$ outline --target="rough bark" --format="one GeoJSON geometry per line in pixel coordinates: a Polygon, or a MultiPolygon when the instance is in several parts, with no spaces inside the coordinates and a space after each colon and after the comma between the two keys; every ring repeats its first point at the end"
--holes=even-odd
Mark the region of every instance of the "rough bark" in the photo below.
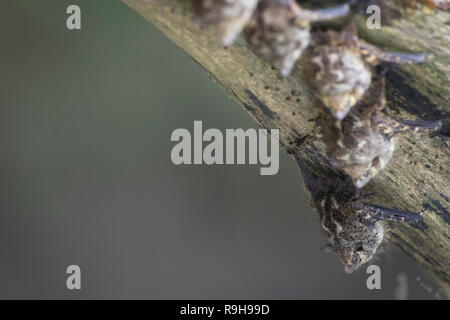
{"type": "MultiPolygon", "coordinates": [[[[233,47],[225,48],[217,41],[213,28],[201,30],[195,22],[186,1],[167,1],[123,0],[131,7],[153,24],[204,68],[254,119],[263,128],[280,128],[280,140],[289,153],[299,152],[295,142],[313,129],[313,120],[317,114],[312,99],[302,80],[301,66],[288,78],[280,79],[270,65],[253,55],[240,38],[233,47]]],[[[413,211],[424,211],[424,224],[415,227],[407,224],[391,224],[390,240],[420,264],[431,271],[445,284],[450,284],[450,186],[449,150],[441,139],[424,134],[415,135],[405,134],[400,139],[400,143],[387,169],[376,177],[365,189],[369,192],[376,191],[373,203],[413,211]]],[[[363,17],[358,18],[360,36],[386,50],[394,51],[433,52],[435,56],[431,62],[421,65],[395,67],[387,73],[388,84],[387,97],[389,112],[399,118],[433,120],[448,117],[450,110],[450,14],[442,11],[426,14],[419,10],[401,19],[396,19],[380,30],[369,30],[363,27],[365,21],[363,17]]],[[[300,154],[311,166],[316,166],[324,149],[323,143],[317,141],[300,154]]]]}

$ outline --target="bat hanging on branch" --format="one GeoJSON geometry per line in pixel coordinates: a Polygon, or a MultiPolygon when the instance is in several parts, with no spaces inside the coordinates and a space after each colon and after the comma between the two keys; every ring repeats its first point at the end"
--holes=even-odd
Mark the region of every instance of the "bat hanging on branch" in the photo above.
{"type": "MultiPolygon", "coordinates": [[[[314,43],[323,39],[314,35],[323,31],[313,19],[299,19],[299,10],[322,13],[326,10],[335,13],[334,17],[345,15],[343,7],[334,8],[326,1],[320,2],[321,8],[309,8],[299,7],[291,1],[275,0],[282,6],[275,10],[285,11],[291,20],[279,22],[269,14],[263,19],[258,8],[274,11],[267,1],[247,1],[252,5],[208,14],[223,5],[238,4],[239,0],[204,1],[200,4],[220,4],[215,8],[206,6],[200,15],[196,15],[189,1],[154,0],[150,2],[143,0],[123,0],[153,24],[201,65],[252,117],[262,127],[280,129],[280,141],[290,154],[294,154],[303,173],[314,172],[318,179],[324,179],[332,172],[349,184],[347,192],[352,195],[346,203],[354,205],[352,213],[360,217],[373,235],[371,245],[364,249],[356,241],[353,249],[358,255],[340,254],[348,272],[355,268],[345,264],[345,257],[360,256],[359,265],[371,256],[367,253],[376,247],[380,233],[379,225],[389,226],[389,240],[430,271],[444,284],[450,284],[450,170],[449,161],[450,151],[446,144],[447,137],[441,132],[432,136],[426,132],[438,129],[450,113],[450,44],[448,40],[450,13],[439,9],[442,4],[430,13],[398,6],[397,1],[381,1],[394,18],[380,30],[367,30],[365,15],[352,13],[358,30],[358,37],[352,39],[357,45],[349,50],[367,73],[367,83],[362,85],[358,95],[341,104],[348,110],[334,118],[343,122],[360,110],[367,112],[364,125],[389,142],[383,145],[391,148],[389,141],[400,131],[406,131],[397,138],[397,148],[391,155],[382,170],[371,170],[378,175],[372,175],[358,186],[358,178],[336,161],[340,151],[333,151],[333,143],[322,138],[305,140],[316,128],[316,118],[321,128],[334,114],[325,110],[336,107],[325,99],[323,94],[315,90],[311,76],[318,70],[313,64],[305,65],[305,61],[314,50],[314,43]],[[371,85],[377,86],[379,75],[382,79],[385,101],[377,106],[362,107],[371,85]],[[405,64],[390,64],[386,73],[381,73],[372,66],[378,61],[409,62],[405,64]],[[309,38],[306,45],[290,33],[310,28],[309,38]],[[296,43],[295,48],[287,46],[281,50],[282,36],[287,36],[288,44],[296,43]],[[275,33],[269,35],[261,31],[268,28],[275,33]],[[434,54],[432,59],[427,59],[423,52],[434,54]],[[227,25],[232,17],[238,17],[238,21],[227,25]],[[370,202],[360,194],[371,194],[370,202]],[[204,26],[198,24],[203,14],[204,26]],[[402,220],[414,223],[397,223],[402,220]],[[382,222],[383,218],[394,222],[382,222]],[[364,185],[362,193],[358,187],[364,185]]],[[[344,24],[338,21],[326,25],[326,31],[341,32],[344,24]]],[[[356,136],[361,143],[367,143],[372,136],[356,136]]],[[[355,128],[354,123],[345,123],[346,128],[355,128]]],[[[378,168],[379,163],[374,161],[369,168],[378,168]]]]}

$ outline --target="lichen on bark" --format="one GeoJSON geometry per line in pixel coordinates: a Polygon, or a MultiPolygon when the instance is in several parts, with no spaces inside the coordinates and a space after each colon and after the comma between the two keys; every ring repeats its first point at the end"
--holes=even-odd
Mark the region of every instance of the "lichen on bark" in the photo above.
{"type": "MultiPolygon", "coordinates": [[[[204,68],[218,84],[222,86],[234,100],[238,102],[262,128],[280,128],[280,141],[289,153],[299,153],[296,142],[312,131],[317,113],[310,92],[305,88],[300,65],[295,69],[291,76],[281,80],[269,64],[253,55],[241,38],[234,45],[225,49],[217,40],[213,28],[202,29],[195,23],[187,1],[165,1],[125,0],[123,1],[153,24],[204,68]]],[[[441,139],[424,134],[414,135],[404,134],[394,155],[387,168],[365,187],[367,192],[376,192],[373,203],[413,211],[423,211],[424,223],[421,227],[398,223],[390,225],[390,240],[421,265],[432,272],[443,284],[450,284],[450,170],[449,161],[450,151],[441,139]]],[[[432,52],[435,57],[424,65],[394,66],[387,74],[387,91],[388,113],[398,118],[432,120],[448,117],[450,113],[450,19],[450,13],[442,11],[425,14],[419,10],[399,19],[392,20],[380,30],[367,30],[363,16],[357,19],[360,37],[388,51],[432,52]]],[[[309,163],[325,150],[322,142],[318,141],[305,152],[296,155],[304,158],[309,163]]]]}

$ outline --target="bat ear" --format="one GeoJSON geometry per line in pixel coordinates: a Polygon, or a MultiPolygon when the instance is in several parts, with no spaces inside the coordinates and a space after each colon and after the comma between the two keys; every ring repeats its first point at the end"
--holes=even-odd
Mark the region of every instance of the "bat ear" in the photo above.
{"type": "Polygon", "coordinates": [[[323,252],[330,253],[336,253],[336,249],[331,245],[329,244],[327,244],[325,245],[321,248],[323,252]]]}

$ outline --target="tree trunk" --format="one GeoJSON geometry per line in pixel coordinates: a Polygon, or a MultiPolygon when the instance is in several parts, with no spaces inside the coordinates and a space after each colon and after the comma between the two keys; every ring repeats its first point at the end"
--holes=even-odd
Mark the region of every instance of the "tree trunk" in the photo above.
{"type": "MultiPolygon", "coordinates": [[[[320,141],[315,142],[304,152],[299,153],[296,141],[311,132],[317,113],[310,94],[304,84],[300,68],[295,69],[291,77],[280,79],[270,65],[252,54],[241,38],[232,47],[226,48],[220,45],[212,28],[202,29],[195,23],[187,1],[137,0],[123,0],[131,7],[153,24],[204,68],[255,120],[262,128],[280,128],[280,141],[287,151],[301,157],[311,166],[321,158],[317,156],[323,154],[324,146],[320,141]]],[[[426,134],[405,134],[400,137],[397,149],[387,168],[365,187],[366,192],[376,192],[372,203],[417,212],[424,210],[424,225],[420,227],[399,223],[390,225],[390,240],[420,264],[430,270],[445,285],[450,284],[450,187],[449,149],[439,137],[431,137],[426,134]]],[[[371,30],[364,28],[365,18],[360,16],[357,20],[361,37],[386,50],[393,51],[432,52],[435,56],[431,61],[421,65],[395,66],[387,74],[387,89],[388,113],[398,118],[432,120],[447,118],[450,113],[450,13],[439,10],[428,15],[419,10],[401,19],[393,20],[389,26],[383,25],[382,30],[371,30]]]]}

